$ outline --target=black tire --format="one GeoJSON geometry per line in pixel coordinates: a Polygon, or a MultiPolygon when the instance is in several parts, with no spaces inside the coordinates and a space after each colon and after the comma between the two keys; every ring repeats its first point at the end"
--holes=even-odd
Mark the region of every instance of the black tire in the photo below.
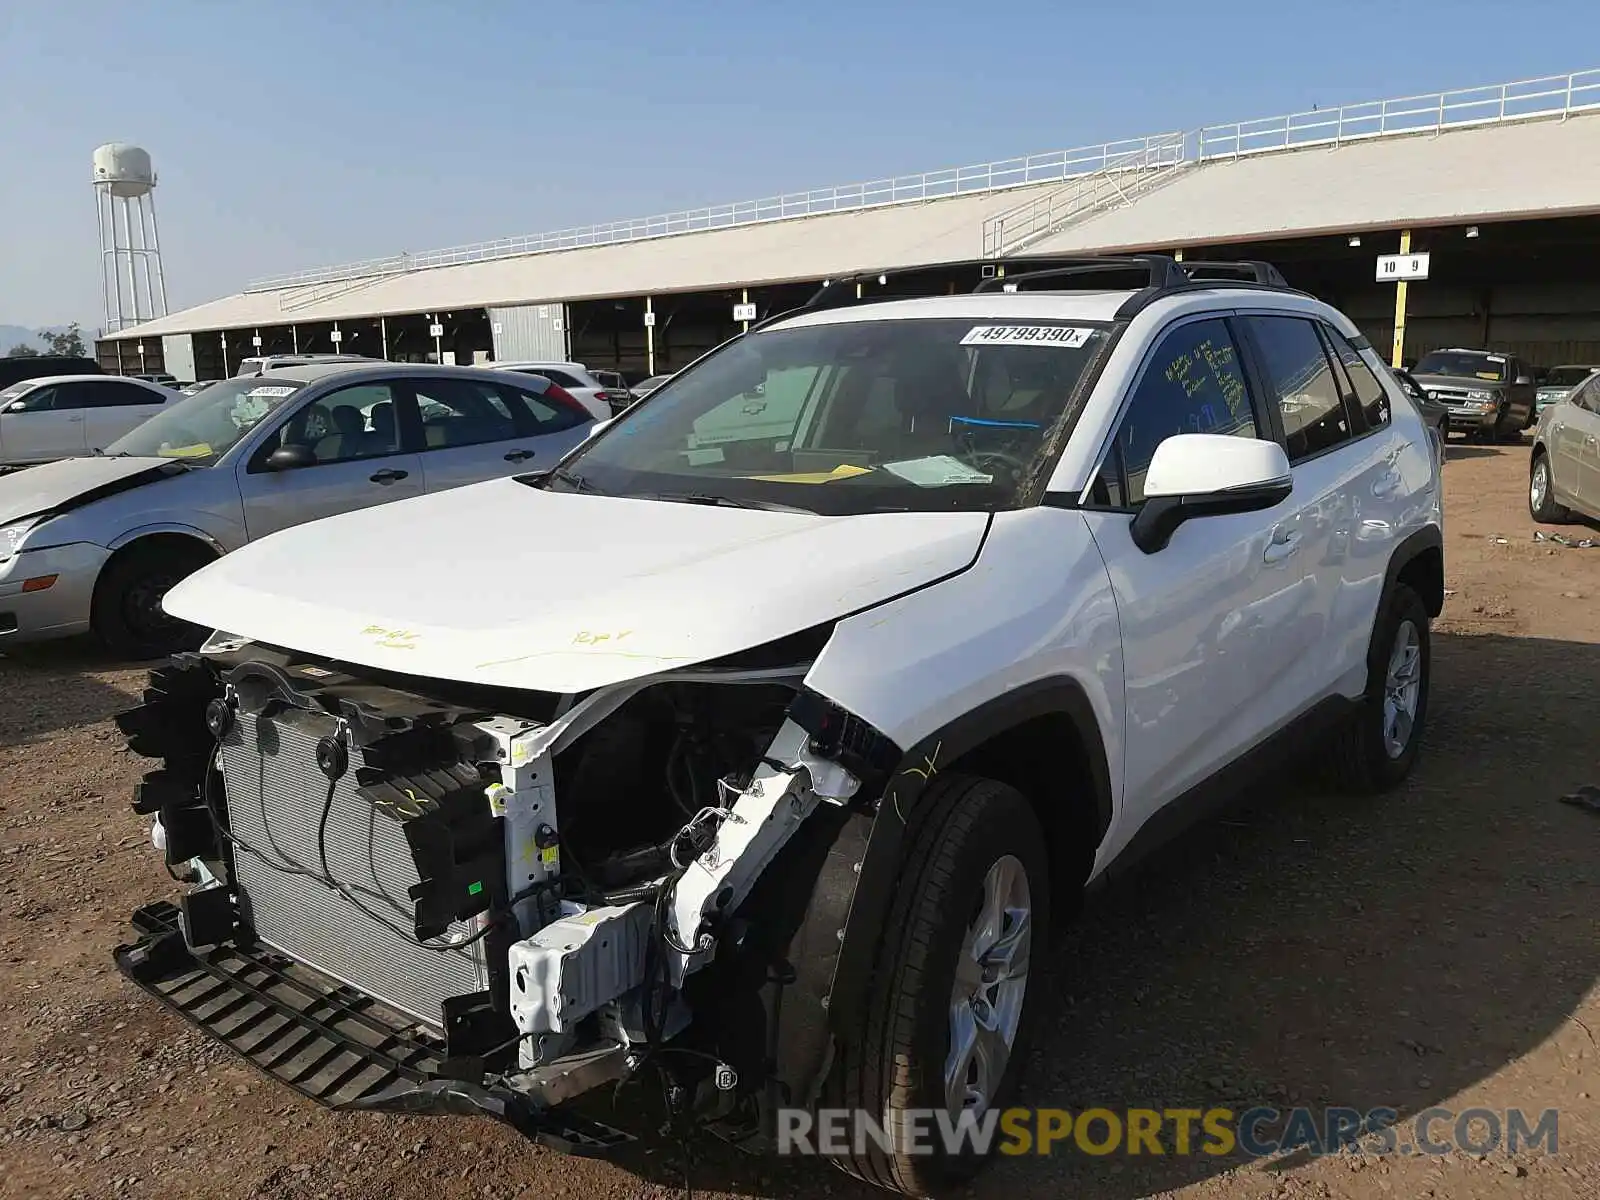
{"type": "Polygon", "coordinates": [[[1428,614],[1420,596],[1409,586],[1401,582],[1393,587],[1377,615],[1368,654],[1368,684],[1356,712],[1345,722],[1335,739],[1331,761],[1336,784],[1344,791],[1360,794],[1376,794],[1393,789],[1407,778],[1418,756],[1426,723],[1431,671],[1431,651],[1428,614]],[[1398,754],[1389,743],[1387,712],[1389,669],[1403,630],[1408,627],[1414,632],[1417,649],[1417,690],[1410,725],[1398,754]]]}
{"type": "Polygon", "coordinates": [[[1522,439],[1522,427],[1516,423],[1512,411],[1509,407],[1497,420],[1493,430],[1493,440],[1499,443],[1519,443],[1522,439]]]}
{"type": "MultiPolygon", "coordinates": [[[[1006,1107],[1028,1054],[1032,1022],[1038,1009],[1039,969],[1048,945],[1050,900],[1044,833],[1025,797],[1007,785],[982,778],[952,774],[936,776],[916,803],[906,830],[906,850],[865,1000],[865,1031],[840,1051],[824,1092],[824,1106],[862,1112],[886,1124],[908,1109],[945,1109],[945,1066],[952,1035],[952,1005],[959,956],[965,952],[965,937],[984,897],[984,882],[991,868],[1015,859],[1027,880],[1031,926],[1028,969],[1016,1034],[1001,1077],[985,1107],[1006,1107]]],[[[915,1196],[927,1195],[973,1176],[988,1159],[979,1154],[912,1154],[882,1150],[869,1141],[863,1153],[832,1159],[839,1167],[868,1183],[915,1196]]]]}
{"type": "Polygon", "coordinates": [[[160,610],[160,600],[173,585],[214,559],[215,555],[200,543],[184,538],[134,545],[117,552],[99,574],[92,602],[91,629],[108,651],[119,658],[136,661],[154,659],[199,646],[207,631],[170,617],[160,610]]]}
{"type": "Polygon", "coordinates": [[[1550,467],[1548,456],[1542,450],[1535,453],[1530,464],[1529,501],[1529,513],[1535,521],[1550,524],[1566,523],[1571,520],[1572,515],[1569,509],[1554,500],[1553,483],[1553,473],[1550,467]],[[1543,472],[1543,487],[1539,487],[1539,475],[1543,472]]]}

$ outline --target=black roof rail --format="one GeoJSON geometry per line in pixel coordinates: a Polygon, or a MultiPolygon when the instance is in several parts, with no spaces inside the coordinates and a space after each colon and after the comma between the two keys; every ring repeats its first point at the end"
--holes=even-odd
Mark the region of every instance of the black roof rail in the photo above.
{"type": "Polygon", "coordinates": [[[1276,265],[1258,260],[1243,260],[1239,261],[1205,261],[1183,262],[1182,267],[1189,280],[1208,279],[1233,279],[1268,286],[1287,287],[1286,281],[1276,265]]]}
{"type": "Polygon", "coordinates": [[[1016,266],[1025,269],[1002,276],[997,273],[981,279],[973,294],[998,290],[1015,291],[1029,281],[1110,274],[1144,273],[1147,287],[1167,288],[1188,281],[1182,267],[1172,256],[1156,254],[1137,254],[1121,256],[1086,256],[1037,259],[1002,260],[996,265],[1002,268],[1016,266]]]}

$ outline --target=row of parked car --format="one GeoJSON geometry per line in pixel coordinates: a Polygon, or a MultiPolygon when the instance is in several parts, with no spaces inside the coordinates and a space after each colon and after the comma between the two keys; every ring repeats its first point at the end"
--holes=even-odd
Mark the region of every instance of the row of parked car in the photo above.
{"type": "Polygon", "coordinates": [[[208,560],[268,533],[333,514],[551,465],[596,426],[656,389],[668,375],[629,388],[616,372],[590,371],[581,363],[509,362],[466,367],[386,362],[357,356],[308,354],[246,359],[233,378],[180,385],[175,378],[117,376],[86,371],[50,374],[62,364],[36,359],[4,360],[14,378],[0,390],[0,466],[29,468],[0,476],[0,644],[93,632],[114,651],[134,658],[164,654],[184,643],[189,631],[163,613],[165,590],[208,560]],[[29,536],[48,519],[49,537],[29,536]]]}

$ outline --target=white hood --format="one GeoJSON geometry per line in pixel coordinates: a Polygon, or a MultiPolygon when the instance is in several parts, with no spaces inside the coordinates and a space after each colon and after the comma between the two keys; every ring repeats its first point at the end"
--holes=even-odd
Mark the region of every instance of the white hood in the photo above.
{"type": "Polygon", "coordinates": [[[504,479],[336,516],[274,534],[218,560],[170,590],[163,607],[183,620],[261,642],[361,665],[419,676],[553,692],[576,692],[721,657],[877,604],[968,567],[979,550],[989,518],[985,513],[891,513],[836,517],[549,492],[504,479]]]}

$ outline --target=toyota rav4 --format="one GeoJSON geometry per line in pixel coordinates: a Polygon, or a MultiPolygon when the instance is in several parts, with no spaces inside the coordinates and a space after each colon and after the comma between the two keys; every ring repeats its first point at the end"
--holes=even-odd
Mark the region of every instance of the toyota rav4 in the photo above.
{"type": "Polygon", "coordinates": [[[545,471],[355,512],[269,536],[204,567],[167,594],[171,614],[213,634],[154,673],[141,705],[118,718],[135,752],[161,760],[134,799],[184,894],[135,913],[139,937],[116,952],[122,970],[179,1013],[300,1092],[340,1109],[489,1113],[549,1145],[595,1154],[629,1138],[629,1121],[579,1097],[659,1074],[672,1120],[759,1150],[794,1110],[845,1108],[868,1114],[872,1136],[835,1160],[862,1178],[915,1195],[976,1170],[984,1156],[958,1146],[921,1154],[905,1135],[918,1112],[981,1121],[1013,1095],[1055,934],[1085,893],[1314,733],[1347,787],[1394,788],[1414,766],[1429,702],[1430,625],[1444,598],[1439,450],[1413,405],[1349,319],[1255,263],[1193,269],[1163,257],[1008,263],[968,295],[860,302],[849,278],[712,352],[545,471]]]}

